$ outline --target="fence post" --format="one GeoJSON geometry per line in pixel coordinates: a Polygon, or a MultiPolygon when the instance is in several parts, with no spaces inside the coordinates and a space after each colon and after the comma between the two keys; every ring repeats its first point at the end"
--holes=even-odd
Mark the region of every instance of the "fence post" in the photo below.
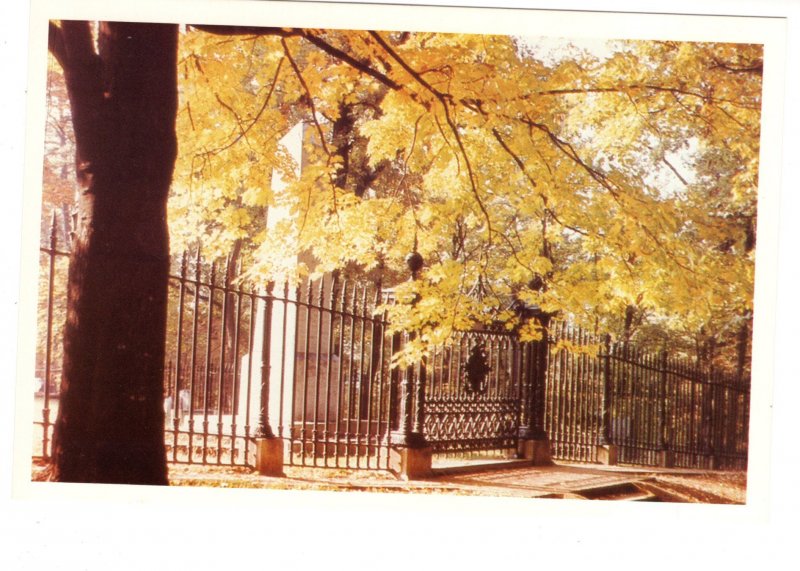
{"type": "Polygon", "coordinates": [[[722,451],[719,445],[718,432],[718,418],[719,410],[720,378],[719,374],[712,374],[709,378],[709,383],[707,387],[710,393],[710,413],[707,421],[709,425],[711,456],[711,469],[716,470],[721,468],[721,455],[722,451]]]}
{"type": "Polygon", "coordinates": [[[708,467],[715,470],[715,454],[713,436],[713,425],[714,411],[713,402],[714,372],[712,364],[707,371],[701,372],[702,378],[706,381],[699,384],[702,389],[702,399],[700,405],[700,426],[699,430],[702,441],[702,453],[708,458],[708,467]]]}
{"type": "Polygon", "coordinates": [[[531,405],[533,396],[532,377],[532,363],[534,352],[534,342],[530,341],[518,343],[515,349],[516,356],[515,361],[514,373],[519,380],[520,392],[520,399],[518,421],[518,456],[525,459],[527,456],[523,448],[525,441],[532,439],[531,416],[531,405]]]}
{"type": "Polygon", "coordinates": [[[259,417],[256,433],[256,468],[261,475],[283,476],[283,442],[281,438],[276,437],[270,426],[269,415],[270,369],[272,320],[273,291],[274,285],[271,281],[267,286],[264,297],[264,315],[260,375],[261,384],[259,417]]]}
{"type": "Polygon", "coordinates": [[[597,459],[601,464],[610,465],[615,465],[617,462],[617,446],[613,443],[612,426],[613,382],[611,362],[611,352],[612,350],[610,333],[604,336],[604,349],[601,357],[603,361],[603,390],[601,402],[601,429],[598,440],[597,453],[597,459]]]}
{"type": "MultiPolygon", "coordinates": [[[[393,444],[402,445],[406,443],[411,429],[410,406],[411,391],[409,389],[409,367],[406,367],[402,372],[398,370],[399,392],[398,412],[397,414],[398,418],[397,427],[391,434],[393,444]]],[[[401,335],[400,340],[405,341],[406,335],[401,335]]],[[[398,347],[402,345],[399,342],[398,347]]]]}
{"type": "Polygon", "coordinates": [[[51,378],[52,344],[53,328],[55,269],[55,258],[58,244],[57,227],[57,214],[53,209],[49,240],[48,258],[48,270],[47,317],[45,355],[45,368],[43,386],[43,396],[42,421],[43,432],[42,441],[42,456],[46,459],[50,458],[49,441],[51,421],[50,416],[50,404],[51,394],[50,390],[51,378]]]}
{"type": "Polygon", "coordinates": [[[660,354],[659,373],[659,419],[661,447],[659,464],[664,467],[674,467],[674,455],[670,449],[670,442],[667,409],[669,405],[667,401],[668,354],[665,348],[660,354]]]}
{"type": "Polygon", "coordinates": [[[549,345],[548,330],[550,315],[544,312],[538,307],[522,309],[524,317],[536,319],[542,327],[543,331],[542,340],[526,342],[527,359],[524,368],[522,385],[526,387],[528,398],[524,404],[527,408],[526,414],[522,416],[524,423],[520,425],[518,435],[518,456],[523,459],[530,460],[533,465],[552,465],[552,460],[549,437],[545,429],[545,400],[549,345]]]}
{"type": "Polygon", "coordinates": [[[415,374],[416,390],[415,403],[414,426],[411,434],[413,434],[425,441],[424,433],[425,411],[425,388],[427,380],[427,375],[425,357],[416,365],[415,374]]]}
{"type": "MultiPolygon", "coordinates": [[[[400,390],[401,378],[401,373],[397,367],[390,367],[389,372],[390,383],[389,410],[388,418],[389,422],[388,426],[390,435],[401,430],[402,420],[402,395],[400,390]]],[[[390,359],[399,351],[402,346],[402,335],[398,332],[394,332],[391,337],[390,344],[390,359]]]]}
{"type": "MultiPolygon", "coordinates": [[[[424,400],[426,374],[424,361],[417,366],[412,364],[403,371],[400,387],[400,418],[398,430],[392,432],[389,469],[404,480],[429,477],[432,472],[432,451],[424,435],[424,421],[425,417],[424,400]]],[[[410,281],[416,280],[424,262],[422,257],[416,250],[407,256],[406,261],[411,273],[410,281]]],[[[416,333],[410,331],[408,338],[413,341],[416,333]]],[[[415,298],[412,302],[412,307],[419,301],[415,298]]]]}

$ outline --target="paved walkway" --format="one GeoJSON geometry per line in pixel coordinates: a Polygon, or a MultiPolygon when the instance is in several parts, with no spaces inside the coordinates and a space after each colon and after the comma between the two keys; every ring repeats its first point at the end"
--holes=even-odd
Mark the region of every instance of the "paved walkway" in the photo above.
{"type": "Polygon", "coordinates": [[[644,469],[640,468],[558,464],[551,466],[537,467],[515,462],[496,462],[477,465],[447,463],[434,466],[436,474],[429,479],[404,482],[384,472],[313,468],[297,468],[287,467],[283,478],[263,477],[249,470],[195,466],[170,466],[170,478],[172,485],[198,485],[275,488],[385,492],[451,493],[462,495],[474,495],[516,497],[663,500],[674,500],[676,496],[664,497],[656,484],[667,479],[708,481],[709,485],[719,478],[725,478],[724,474],[693,470],[671,469],[644,469]]]}

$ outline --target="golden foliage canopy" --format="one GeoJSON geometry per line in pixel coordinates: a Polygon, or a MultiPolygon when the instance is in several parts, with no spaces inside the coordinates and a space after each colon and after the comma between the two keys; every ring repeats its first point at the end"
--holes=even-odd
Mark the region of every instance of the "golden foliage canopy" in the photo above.
{"type": "Polygon", "coordinates": [[[546,61],[538,58],[536,40],[504,36],[299,29],[214,33],[189,27],[181,38],[180,57],[181,104],[177,127],[181,146],[170,209],[173,246],[178,250],[202,240],[204,250],[220,256],[243,242],[251,275],[267,281],[285,278],[287,254],[310,253],[314,266],[300,265],[297,273],[338,270],[393,286],[400,302],[418,296],[418,304],[401,303],[392,309],[394,323],[421,331],[420,340],[441,341],[451,330],[479,322],[520,328],[535,337],[535,328],[519,322],[512,304],[537,305],[602,330],[620,332],[629,307],[646,323],[675,331],[732,331],[752,310],[762,64],[761,45],[627,41],[609,42],[607,56],[585,54],[546,61]],[[302,166],[280,140],[297,123],[306,124],[302,166]],[[406,281],[405,256],[416,247],[427,263],[418,281],[406,281]],[[282,223],[265,225],[266,211],[291,213],[282,223]],[[278,193],[276,176],[288,182],[278,193]]]}

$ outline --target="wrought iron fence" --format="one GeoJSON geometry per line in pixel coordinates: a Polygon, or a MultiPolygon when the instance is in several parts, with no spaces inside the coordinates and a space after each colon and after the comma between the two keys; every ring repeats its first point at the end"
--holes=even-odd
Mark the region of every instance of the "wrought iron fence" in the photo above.
{"type": "Polygon", "coordinates": [[[588,352],[597,345],[597,340],[578,328],[570,327],[567,323],[552,321],[549,326],[546,372],[545,429],[550,439],[554,458],[585,462],[597,461],[596,451],[602,426],[602,412],[603,382],[600,362],[588,352]]]}
{"type": "MultiPolygon", "coordinates": [[[[596,462],[600,446],[616,446],[620,463],[708,468],[746,468],[750,385],[665,354],[645,354],[629,344],[614,343],[561,321],[550,321],[546,342],[521,342],[512,332],[483,330],[454,333],[448,343],[435,348],[424,362],[402,370],[390,364],[408,336],[390,332],[386,316],[378,310],[387,297],[376,287],[328,275],[293,288],[285,284],[257,288],[239,279],[235,262],[206,264],[198,251],[178,259],[170,274],[168,332],[164,373],[165,442],[169,462],[255,466],[255,439],[272,429],[284,444],[284,460],[289,465],[387,469],[392,445],[410,438],[422,439],[437,454],[495,451],[514,454],[520,438],[550,437],[553,457],[567,461],[596,462]]],[[[37,361],[35,455],[48,457],[58,403],[61,336],[66,310],[65,288],[68,252],[59,247],[57,232],[51,230],[47,245],[41,247],[37,361]]]]}
{"type": "Polygon", "coordinates": [[[253,466],[254,420],[246,403],[253,391],[252,362],[256,334],[254,322],[260,298],[254,288],[235,282],[236,271],[235,262],[205,264],[198,251],[182,256],[178,267],[173,268],[169,280],[169,292],[166,357],[164,373],[165,442],[168,460],[177,463],[208,463],[253,466]]]}
{"type": "Polygon", "coordinates": [[[656,466],[665,464],[679,467],[745,469],[747,464],[747,445],[749,410],[749,384],[719,372],[705,370],[683,358],[668,355],[665,351],[650,355],[628,343],[611,343],[608,336],[599,338],[565,322],[553,321],[549,328],[546,386],[546,430],[551,439],[554,458],[582,462],[596,462],[599,446],[610,445],[616,447],[619,463],[656,466]]]}
{"type": "Polygon", "coordinates": [[[232,278],[239,273],[229,263],[205,269],[199,254],[184,256],[179,275],[172,275],[169,327],[174,339],[167,348],[165,407],[168,411],[167,444],[171,462],[215,463],[255,466],[254,439],[272,429],[283,440],[287,465],[385,469],[388,465],[388,442],[392,409],[389,363],[395,347],[386,342],[384,317],[375,313],[381,299],[373,287],[328,276],[296,286],[270,284],[258,290],[232,278]]]}
{"type": "Polygon", "coordinates": [[[328,276],[302,284],[291,296],[286,288],[283,295],[273,297],[272,326],[280,342],[273,342],[270,360],[279,369],[271,375],[271,397],[276,396],[281,404],[273,407],[277,412],[277,435],[286,442],[288,453],[285,457],[288,464],[335,467],[386,469],[389,456],[389,434],[396,422],[396,384],[393,392],[390,365],[392,354],[398,350],[398,340],[388,335],[385,315],[378,311],[381,301],[381,291],[365,284],[328,276]]]}
{"type": "Polygon", "coordinates": [[[34,434],[33,451],[34,455],[48,457],[52,440],[53,425],[58,411],[61,377],[60,365],[61,361],[60,350],[64,319],[66,315],[66,275],[69,252],[64,250],[59,241],[56,213],[54,211],[47,238],[47,243],[40,248],[40,277],[38,287],[37,319],[38,329],[36,353],[36,375],[33,380],[34,402],[40,416],[34,419],[34,425],[40,430],[39,435],[34,434]]]}

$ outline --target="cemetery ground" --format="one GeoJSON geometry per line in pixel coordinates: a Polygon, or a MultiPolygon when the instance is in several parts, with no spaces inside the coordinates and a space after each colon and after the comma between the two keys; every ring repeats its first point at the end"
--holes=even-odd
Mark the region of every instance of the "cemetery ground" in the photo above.
{"type": "MultiPolygon", "coordinates": [[[[285,466],[283,477],[267,477],[247,468],[222,466],[171,464],[169,470],[170,486],[196,486],[214,488],[245,488],[283,490],[339,491],[385,493],[442,494],[475,496],[559,499],[615,500],[718,504],[745,504],[747,475],[744,471],[719,471],[643,468],[639,467],[557,463],[550,466],[532,466],[513,461],[471,466],[443,460],[437,465],[433,477],[424,480],[401,481],[388,472],[285,466]]],[[[47,464],[34,460],[31,477],[35,481],[47,480],[47,464]]]]}

